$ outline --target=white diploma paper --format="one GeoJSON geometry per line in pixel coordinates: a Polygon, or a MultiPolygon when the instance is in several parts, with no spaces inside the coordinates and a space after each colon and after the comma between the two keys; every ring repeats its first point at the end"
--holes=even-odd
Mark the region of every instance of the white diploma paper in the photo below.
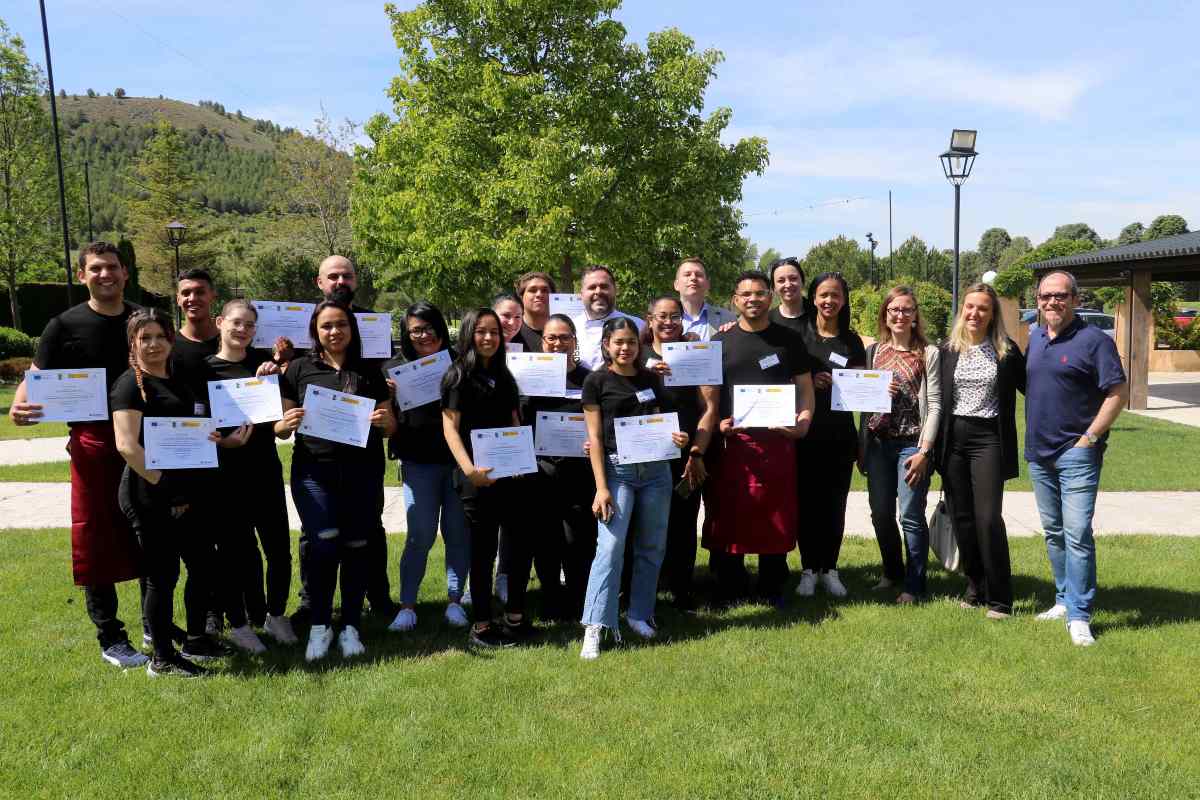
{"type": "Polygon", "coordinates": [[[106,371],[103,367],[80,369],[48,370],[30,370],[25,373],[28,403],[43,405],[41,421],[79,422],[108,420],[106,371]]]}
{"type": "Polygon", "coordinates": [[[209,412],[217,428],[234,427],[247,423],[255,424],[279,420],[283,416],[278,374],[273,374],[251,378],[208,381],[209,412]]]}
{"type": "Polygon", "coordinates": [[[258,314],[257,325],[252,344],[255,348],[271,349],[279,336],[288,337],[297,349],[311,348],[312,342],[308,332],[310,320],[316,304],[310,303],[261,301],[251,301],[258,314]]]}
{"type": "Polygon", "coordinates": [[[446,349],[430,355],[387,370],[396,385],[396,403],[400,409],[406,411],[430,403],[439,401],[442,377],[451,365],[451,357],[446,349]]]}
{"type": "Polygon", "coordinates": [[[297,432],[308,436],[359,447],[366,447],[370,430],[370,416],[377,402],[369,398],[317,387],[310,384],[306,388],[303,405],[305,413],[297,432]]]}
{"type": "Polygon", "coordinates": [[[168,470],[173,469],[214,468],[218,466],[216,443],[207,438],[214,429],[213,421],[208,418],[182,417],[143,417],[143,436],[146,466],[151,469],[168,470]]]}
{"type": "Polygon", "coordinates": [[[471,435],[473,462],[476,467],[492,467],[487,476],[494,479],[537,472],[537,468],[534,450],[533,431],[531,426],[522,426],[471,430],[471,435]]]}
{"type": "Polygon", "coordinates": [[[585,309],[582,299],[578,294],[552,293],[549,297],[549,309],[551,314],[563,314],[572,317],[583,314],[585,309]]]}
{"type": "Polygon", "coordinates": [[[544,396],[549,397],[564,397],[566,392],[566,374],[567,370],[566,353],[525,353],[507,352],[506,359],[508,368],[516,381],[521,395],[528,397],[544,396]]]}
{"type": "Polygon", "coordinates": [[[672,434],[680,431],[677,412],[670,413],[616,418],[614,424],[619,464],[630,464],[668,460],[680,457],[680,449],[673,441],[672,434]]]}
{"type": "Polygon", "coordinates": [[[734,385],[733,390],[733,427],[746,428],[793,427],[796,423],[795,396],[795,384],[783,384],[781,385],[734,385]]]}
{"type": "Polygon", "coordinates": [[[833,370],[832,375],[831,410],[890,413],[892,406],[892,399],[888,390],[892,377],[892,370],[833,370]]]}
{"type": "Polygon", "coordinates": [[[582,412],[565,413],[551,412],[538,412],[535,436],[535,451],[538,456],[567,457],[587,457],[583,447],[587,439],[587,432],[585,418],[582,412]]]}
{"type": "Polygon", "coordinates": [[[722,343],[719,341],[693,342],[663,343],[662,348],[663,359],[671,369],[670,374],[664,376],[664,386],[687,386],[718,385],[722,384],[722,343]]]}
{"type": "Polygon", "coordinates": [[[359,313],[355,312],[361,341],[362,357],[368,359],[388,359],[392,357],[392,319],[390,313],[359,313]]]}

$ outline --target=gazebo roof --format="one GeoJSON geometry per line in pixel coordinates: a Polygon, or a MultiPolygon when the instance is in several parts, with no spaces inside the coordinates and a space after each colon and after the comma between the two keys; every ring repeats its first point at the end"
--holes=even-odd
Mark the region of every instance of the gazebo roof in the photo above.
{"type": "Polygon", "coordinates": [[[1056,269],[1069,270],[1083,282],[1092,283],[1126,279],[1128,270],[1150,270],[1155,280],[1200,280],[1200,231],[1080,253],[1031,264],[1030,268],[1038,275],[1056,269]]]}

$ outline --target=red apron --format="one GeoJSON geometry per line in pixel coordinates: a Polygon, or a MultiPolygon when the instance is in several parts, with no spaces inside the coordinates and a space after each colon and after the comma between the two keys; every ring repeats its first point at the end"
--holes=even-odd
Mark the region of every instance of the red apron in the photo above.
{"type": "Polygon", "coordinates": [[[118,491],[125,462],[116,448],[112,422],[76,423],[71,427],[70,440],[72,540],[72,565],[75,584],[81,586],[106,585],[137,578],[140,574],[138,563],[140,553],[135,536],[118,503],[118,491]]]}
{"type": "Polygon", "coordinates": [[[776,431],[737,432],[727,438],[707,483],[712,488],[704,495],[706,504],[702,543],[708,550],[732,554],[785,554],[795,547],[798,521],[797,470],[794,442],[776,431]]]}

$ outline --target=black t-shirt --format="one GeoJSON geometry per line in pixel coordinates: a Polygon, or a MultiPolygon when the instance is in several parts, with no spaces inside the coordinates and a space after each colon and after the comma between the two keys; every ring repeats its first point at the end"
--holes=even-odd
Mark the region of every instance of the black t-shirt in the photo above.
{"type": "MultiPolygon", "coordinates": [[[[146,396],[144,400],[137,384],[137,379],[133,369],[127,369],[115,382],[109,394],[110,408],[113,412],[121,410],[133,410],[141,412],[145,417],[185,417],[204,416],[199,412],[195,396],[186,382],[174,376],[164,379],[142,372],[142,382],[146,396]]],[[[139,429],[139,442],[144,444],[143,434],[139,429]]]]}
{"type": "Polygon", "coordinates": [[[606,452],[613,453],[617,451],[614,422],[615,418],[649,415],[677,410],[658,375],[643,369],[633,376],[620,375],[605,367],[590,374],[583,384],[582,401],[584,406],[600,406],[604,427],[603,435],[606,452]]]}
{"type": "MultiPolygon", "coordinates": [[[[345,370],[339,370],[309,355],[292,359],[280,383],[281,397],[302,406],[307,386],[312,385],[327,389],[365,397],[376,403],[390,399],[389,390],[379,370],[368,366],[368,362],[347,363],[345,370]]],[[[381,430],[371,425],[367,446],[362,448],[297,433],[293,460],[326,462],[335,461],[378,462],[381,468],[384,461],[381,430]]]]}
{"type": "MultiPolygon", "coordinates": [[[[406,411],[400,410],[395,404],[392,410],[396,413],[398,423],[396,432],[388,442],[388,457],[403,461],[427,464],[453,464],[453,457],[445,440],[442,423],[441,402],[432,402],[406,411]]],[[[381,367],[386,380],[388,371],[409,361],[401,355],[384,362],[381,367]]],[[[450,349],[451,359],[455,357],[455,351],[450,349]]]]}
{"type": "Polygon", "coordinates": [[[523,344],[524,352],[543,352],[543,344],[542,331],[534,329],[523,323],[521,328],[518,332],[513,341],[523,344]]]}
{"type": "MultiPolygon", "coordinates": [[[[837,337],[827,338],[820,335],[812,324],[806,324],[800,329],[807,348],[813,360],[812,375],[821,372],[831,372],[836,369],[860,369],[866,366],[865,348],[860,337],[854,331],[847,331],[837,337]],[[834,354],[844,360],[833,361],[834,354]]],[[[853,412],[831,410],[831,389],[819,389],[814,387],[815,407],[813,420],[806,438],[810,441],[836,441],[855,442],[857,438],[853,412]]]]}
{"type": "Polygon", "coordinates": [[[519,410],[519,391],[515,380],[507,369],[488,369],[478,366],[469,374],[462,374],[461,360],[447,372],[442,384],[442,407],[460,413],[458,432],[468,454],[474,459],[470,433],[473,430],[513,426],[513,412],[519,410]]]}
{"type": "Polygon", "coordinates": [[[787,317],[782,314],[778,306],[770,310],[768,314],[769,321],[790,329],[798,333],[803,334],[804,328],[808,327],[808,316],[807,311],[796,317],[787,317]]]}
{"type": "Polygon", "coordinates": [[[117,381],[129,368],[129,347],[126,333],[128,318],[138,307],[127,302],[120,314],[113,316],[100,315],[86,303],[81,303],[52,318],[42,333],[33,363],[40,369],[105,368],[107,389],[111,390],[117,381]]]}
{"type": "MultiPolygon", "coordinates": [[[[278,471],[280,467],[273,422],[266,422],[255,425],[249,441],[241,448],[217,448],[221,470],[236,470],[240,473],[253,472],[261,469],[278,471]]],[[[264,351],[248,351],[246,358],[240,362],[228,361],[216,355],[209,356],[205,361],[203,378],[207,397],[207,382],[235,379],[253,379],[260,363],[269,359],[264,351]]],[[[222,433],[228,434],[233,428],[225,428],[222,433]]],[[[279,381],[282,387],[282,376],[279,381]]]]}
{"type": "Polygon", "coordinates": [[[764,330],[756,332],[745,331],[738,325],[723,333],[718,334],[712,339],[722,342],[722,361],[724,380],[721,391],[720,414],[722,418],[729,418],[733,412],[732,390],[735,385],[779,385],[793,383],[796,376],[811,372],[813,362],[799,334],[784,326],[771,323],[764,330]]]}
{"type": "Polygon", "coordinates": [[[196,397],[207,405],[207,369],[206,360],[220,350],[220,338],[219,334],[207,340],[197,341],[187,338],[181,332],[177,332],[172,347],[170,360],[171,366],[171,374],[179,377],[187,383],[196,397]]]}
{"type": "MultiPolygon", "coordinates": [[[[703,406],[698,387],[694,386],[668,387],[664,386],[664,390],[671,399],[677,410],[679,415],[681,431],[688,433],[690,438],[694,439],[702,413],[703,406]]],[[[643,349],[647,356],[646,362],[647,368],[662,360],[662,355],[649,346],[643,349]]]]}

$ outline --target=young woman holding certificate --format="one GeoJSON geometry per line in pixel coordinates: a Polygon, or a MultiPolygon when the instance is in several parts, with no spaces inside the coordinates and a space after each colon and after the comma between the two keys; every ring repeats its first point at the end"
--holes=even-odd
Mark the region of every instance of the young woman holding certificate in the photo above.
{"type": "MultiPolygon", "coordinates": [[[[462,503],[452,481],[455,464],[443,434],[440,400],[399,411],[397,431],[388,442],[388,457],[400,461],[399,476],[402,481],[407,523],[404,549],[400,561],[400,610],[388,628],[393,631],[410,631],[417,625],[416,602],[427,567],[428,555],[440,528],[445,546],[445,561],[447,600],[444,618],[452,627],[464,627],[470,623],[461,602],[466,587],[469,565],[467,530],[462,503]]],[[[386,370],[404,363],[416,362],[447,349],[450,337],[446,322],[439,309],[426,301],[420,301],[406,310],[401,337],[401,357],[384,364],[386,370]]],[[[458,355],[450,348],[450,358],[458,355]]]]}
{"type": "Polygon", "coordinates": [[[531,563],[530,545],[514,477],[495,479],[489,477],[490,467],[478,467],[474,462],[471,432],[478,429],[505,428],[520,425],[518,388],[505,363],[501,321],[492,309],[480,308],[467,312],[461,324],[458,342],[459,357],[444,377],[442,387],[442,419],[445,441],[458,466],[453,479],[462,501],[470,535],[472,610],[471,643],[493,648],[518,644],[533,632],[525,615],[526,585],[531,563]],[[511,534],[512,580],[509,586],[501,625],[491,619],[492,571],[501,524],[511,534]]]}
{"type": "MultiPolygon", "coordinates": [[[[337,300],[326,300],[316,305],[308,329],[313,345],[308,354],[292,360],[281,382],[283,418],[274,425],[276,437],[287,439],[305,423],[304,403],[312,391],[333,391],[352,396],[341,400],[355,409],[361,403],[371,404],[368,435],[364,446],[349,445],[311,433],[298,433],[292,459],[291,490],[307,544],[307,581],[312,609],[306,659],[312,662],[326,657],[334,636],[330,621],[340,565],[343,628],[337,640],[344,658],[365,653],[359,633],[368,569],[367,560],[369,539],[380,526],[378,498],[382,489],[382,439],[395,431],[396,422],[391,410],[390,393],[380,369],[363,361],[356,320],[349,307],[337,300]]],[[[322,418],[312,420],[309,425],[325,434],[340,435],[339,419],[322,418]]]]}
{"type": "MultiPolygon", "coordinates": [[[[648,639],[655,637],[654,612],[659,572],[665,552],[672,486],[670,459],[623,463],[618,452],[616,427],[622,419],[675,411],[658,375],[641,366],[638,325],[630,318],[618,317],[605,321],[601,336],[601,352],[604,366],[585,379],[582,396],[590,449],[589,454],[597,491],[591,509],[598,520],[597,549],[589,577],[582,621],[586,628],[580,658],[598,659],[602,629],[608,628],[618,635],[618,601],[627,533],[636,537],[627,623],[638,636],[648,639]]],[[[687,447],[689,434],[679,431],[670,435],[675,447],[687,447]]]]}
{"type": "MultiPolygon", "coordinates": [[[[198,417],[197,400],[185,381],[170,374],[169,360],[175,333],[168,317],[158,310],[137,310],[128,319],[129,368],[114,384],[110,394],[117,448],[126,463],[118,494],[120,505],[141,544],[146,583],[144,610],[153,644],[154,655],[147,667],[148,674],[193,677],[205,672],[188,659],[202,660],[229,654],[227,648],[204,634],[210,587],[214,582],[213,542],[201,522],[198,504],[204,500],[198,491],[203,485],[191,469],[164,471],[147,466],[143,420],[164,417],[198,417]],[[189,572],[185,593],[187,635],[181,656],[174,648],[173,599],[182,560],[189,572]]],[[[209,437],[214,441],[221,437],[214,431],[209,437]]]]}
{"type": "MultiPolygon", "coordinates": [[[[672,485],[676,487],[671,496],[666,549],[662,568],[676,607],[686,611],[694,608],[693,579],[697,550],[697,521],[702,494],[700,489],[707,476],[703,459],[719,420],[720,385],[664,387],[679,413],[681,430],[690,436],[692,443],[686,455],[671,462],[672,485]]],[[[647,346],[646,367],[660,375],[671,374],[662,356],[663,344],[685,342],[682,303],[676,296],[660,296],[650,303],[642,340],[647,346]]]]}
{"type": "MultiPolygon", "coordinates": [[[[231,501],[225,505],[238,511],[222,520],[226,539],[232,546],[231,561],[226,565],[238,574],[245,607],[228,611],[233,628],[229,637],[236,645],[254,653],[265,649],[246,621],[246,616],[280,644],[294,644],[298,641],[286,612],[291,583],[292,560],[284,483],[275,441],[273,421],[256,424],[244,445],[228,447],[219,451],[220,467],[218,478],[220,496],[231,501]],[[264,594],[263,561],[255,541],[255,530],[266,560],[266,590],[264,594]]],[[[264,356],[248,352],[257,324],[257,311],[247,300],[235,299],[226,303],[216,321],[219,337],[219,351],[205,360],[204,381],[246,380],[255,378],[264,356]]],[[[228,438],[239,442],[238,428],[226,428],[228,438]]]]}
{"type": "Polygon", "coordinates": [[[939,350],[925,339],[916,296],[910,288],[898,285],[885,295],[878,317],[878,341],[866,350],[867,369],[891,370],[892,407],[889,413],[864,413],[860,421],[860,445],[866,460],[859,467],[867,476],[872,521],[882,557],[883,576],[874,589],[885,589],[904,582],[896,603],[912,604],[925,594],[929,533],[925,515],[930,468],[941,419],[942,400],[939,350]],[[902,549],[896,520],[898,502],[905,543],[902,549]]]}

